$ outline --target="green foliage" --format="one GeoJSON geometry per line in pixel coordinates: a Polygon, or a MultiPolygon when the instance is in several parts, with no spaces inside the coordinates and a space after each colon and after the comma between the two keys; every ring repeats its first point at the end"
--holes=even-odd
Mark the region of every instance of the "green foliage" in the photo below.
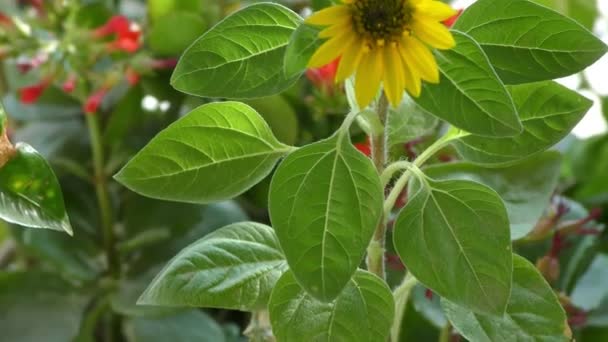
{"type": "Polygon", "coordinates": [[[199,15],[187,12],[174,12],[159,18],[157,22],[153,27],[149,34],[149,43],[151,48],[158,54],[171,56],[180,54],[195,40],[205,31],[205,24],[199,15]]]}
{"type": "Polygon", "coordinates": [[[299,283],[313,296],[324,301],[330,301],[337,297],[359,266],[382,212],[382,191],[379,178],[371,162],[353,147],[348,139],[341,130],[334,136],[326,140],[308,145],[291,154],[281,163],[272,180],[269,196],[269,209],[272,223],[285,254],[290,267],[299,283]]]}
{"type": "Polygon", "coordinates": [[[283,341],[364,341],[385,341],[388,336],[388,331],[393,319],[394,309],[393,298],[387,285],[380,279],[366,271],[358,270],[337,298],[330,302],[322,302],[317,300],[301,288],[292,272],[288,271],[280,278],[273,291],[269,305],[270,317],[274,333],[278,340],[283,341]]]}

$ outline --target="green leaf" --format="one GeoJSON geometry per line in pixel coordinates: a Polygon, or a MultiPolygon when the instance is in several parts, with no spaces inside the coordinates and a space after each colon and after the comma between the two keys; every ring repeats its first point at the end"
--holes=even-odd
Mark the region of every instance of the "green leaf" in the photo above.
{"type": "Polygon", "coordinates": [[[147,8],[150,16],[153,21],[166,15],[176,11],[187,12],[191,13],[198,14],[202,12],[204,8],[204,1],[198,0],[147,0],[147,8]]]}
{"type": "Polygon", "coordinates": [[[554,11],[527,0],[479,0],[469,7],[456,22],[454,28],[467,33],[477,41],[485,51],[494,67],[505,83],[516,84],[555,79],[577,73],[593,63],[606,53],[607,47],[603,42],[578,23],[554,11]]]}
{"type": "Polygon", "coordinates": [[[290,267],[303,288],[316,298],[327,301],[334,299],[346,285],[358,267],[382,214],[383,192],[378,175],[371,161],[353,147],[350,140],[342,130],[329,139],[308,145],[291,154],[281,163],[273,177],[269,194],[269,204],[270,218],[290,267]]]}
{"type": "Polygon", "coordinates": [[[507,212],[501,199],[495,191],[481,184],[466,180],[456,180],[436,181],[426,178],[414,184],[411,198],[400,213],[395,223],[393,237],[395,248],[409,271],[423,284],[445,298],[478,312],[499,315],[504,313],[511,289],[512,259],[507,212]]]}
{"type": "Polygon", "coordinates": [[[266,307],[271,290],[287,266],[272,228],[261,224],[250,222],[243,222],[224,227],[192,244],[174,257],[156,277],[140,298],[138,304],[176,306],[212,307],[248,311],[260,310],[266,307]]]}
{"type": "Polygon", "coordinates": [[[161,199],[197,203],[206,203],[228,199],[237,196],[253,186],[269,174],[279,158],[289,152],[291,148],[278,142],[265,122],[254,110],[245,104],[234,102],[225,102],[202,105],[161,132],[128,163],[114,178],[132,190],[146,196],[161,199]]]}
{"type": "Polygon", "coordinates": [[[589,268],[577,282],[571,295],[572,302],[578,307],[586,311],[588,311],[596,309],[604,299],[608,299],[608,287],[604,286],[608,280],[608,255],[599,253],[593,261],[589,268]]]}
{"type": "Polygon", "coordinates": [[[394,314],[394,302],[390,291],[385,282],[369,272],[358,270],[344,289],[334,301],[326,303],[317,300],[301,288],[292,272],[288,271],[280,278],[272,294],[269,306],[270,318],[273,332],[278,341],[341,341],[364,342],[387,341],[394,314]]]}
{"type": "Polygon", "coordinates": [[[52,274],[33,271],[25,272],[0,272],[0,329],[3,341],[36,342],[62,342],[71,341],[78,333],[81,320],[87,304],[87,298],[64,281],[52,274]]]}
{"type": "Polygon", "coordinates": [[[422,92],[419,98],[415,99],[419,106],[428,112],[466,131],[476,134],[487,136],[512,136],[521,132],[522,128],[518,118],[517,112],[507,91],[478,44],[467,35],[456,31],[452,31],[456,44],[454,49],[435,52],[440,71],[441,79],[438,84],[424,83],[422,92]]]}
{"type": "Polygon", "coordinates": [[[225,342],[225,337],[222,328],[207,314],[199,310],[192,310],[172,315],[152,318],[152,317],[147,318],[139,317],[127,319],[125,323],[125,334],[128,338],[128,342],[190,342],[194,341],[201,342],[225,342]]]}
{"type": "Polygon", "coordinates": [[[302,20],[299,16],[287,8],[277,4],[262,3],[249,6],[229,16],[204,34],[185,51],[178,64],[171,79],[171,84],[178,90],[189,94],[207,97],[242,98],[262,97],[278,93],[292,85],[298,77],[287,77],[282,67],[285,49],[292,34],[302,20]]]}
{"type": "Polygon", "coordinates": [[[318,27],[304,24],[301,24],[293,33],[287,46],[284,58],[284,70],[286,77],[296,77],[306,70],[309,60],[317,49],[322,45],[323,41],[318,38],[318,34],[322,30],[318,27]]]}
{"type": "Polygon", "coordinates": [[[413,102],[411,99],[406,97],[398,108],[390,107],[389,112],[388,121],[387,125],[389,146],[405,143],[419,137],[432,133],[439,121],[435,116],[430,115],[413,102]]]}
{"type": "Polygon", "coordinates": [[[592,0],[533,0],[533,1],[553,9],[575,20],[590,30],[592,30],[596,19],[598,16],[598,11],[596,1],[592,0]]]}
{"type": "Polygon", "coordinates": [[[455,146],[460,154],[466,159],[475,163],[493,165],[508,164],[543,151],[551,147],[565,137],[580,120],[591,106],[592,102],[574,91],[568,89],[554,82],[549,81],[508,87],[518,109],[524,130],[520,135],[513,137],[494,138],[471,135],[454,141],[455,146]]]}
{"type": "Polygon", "coordinates": [[[18,143],[15,147],[15,154],[0,170],[0,218],[12,223],[34,228],[44,228],[67,232],[70,236],[73,232],[66,211],[60,186],[52,170],[46,161],[32,148],[28,144],[18,143]]]}
{"type": "Polygon", "coordinates": [[[188,12],[173,12],[157,19],[150,32],[149,31],[148,42],[151,49],[158,54],[168,56],[179,55],[194,41],[205,31],[206,26],[200,14],[188,12]]]}
{"type": "Polygon", "coordinates": [[[444,299],[442,301],[442,305],[449,319],[461,335],[469,340],[478,342],[504,341],[571,341],[571,334],[566,322],[566,316],[554,292],[532,264],[522,257],[514,255],[513,288],[505,316],[500,317],[478,314],[444,299]]]}
{"type": "Polygon", "coordinates": [[[550,198],[555,190],[560,173],[561,155],[556,152],[547,152],[536,157],[508,167],[500,168],[485,168],[474,164],[463,162],[436,165],[425,169],[425,174],[434,179],[440,180],[451,179],[465,179],[478,182],[491,188],[497,192],[504,202],[508,213],[511,230],[511,239],[515,240],[526,236],[534,227],[550,203],[550,198]]]}
{"type": "Polygon", "coordinates": [[[265,119],[272,131],[280,142],[290,145],[296,145],[299,131],[297,114],[288,101],[280,95],[275,95],[273,96],[242,101],[254,109],[265,119]]]}

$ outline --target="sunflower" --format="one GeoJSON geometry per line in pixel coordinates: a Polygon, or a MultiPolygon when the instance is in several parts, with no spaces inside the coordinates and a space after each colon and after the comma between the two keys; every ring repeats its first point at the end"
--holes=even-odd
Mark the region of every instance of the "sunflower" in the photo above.
{"type": "Polygon", "coordinates": [[[308,24],[326,27],[319,33],[319,37],[326,40],[311,57],[308,67],[320,67],[341,56],[340,62],[336,75],[336,82],[342,81],[355,73],[355,91],[358,104],[362,107],[367,106],[374,98],[381,83],[389,102],[394,106],[398,106],[402,98],[404,90],[416,97],[420,96],[422,80],[433,83],[439,83],[438,67],[430,48],[449,49],[456,45],[450,31],[440,22],[458,13],[449,6],[436,0],[342,0],[341,4],[332,6],[315,13],[306,20],[308,24]]]}

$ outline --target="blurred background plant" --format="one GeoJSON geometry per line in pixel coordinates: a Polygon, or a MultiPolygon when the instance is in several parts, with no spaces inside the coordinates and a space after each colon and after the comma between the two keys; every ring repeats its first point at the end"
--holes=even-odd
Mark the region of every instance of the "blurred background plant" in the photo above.
{"type": "MultiPolygon", "coordinates": [[[[249,218],[261,222],[269,222],[266,205],[269,181],[264,181],[236,200],[203,206],[160,201],[142,197],[118,185],[110,177],[163,128],[198,105],[211,101],[179,93],[170,86],[170,77],[179,55],[201,34],[230,13],[249,3],[231,0],[4,0],[0,5],[0,94],[9,119],[6,130],[11,142],[27,142],[47,160],[59,180],[73,237],[61,232],[43,229],[27,229],[0,221],[0,331],[5,341],[241,341],[250,318],[244,313],[222,310],[174,309],[135,306],[138,297],[161,267],[182,248],[221,226],[249,218]]],[[[608,341],[608,237],[604,230],[608,209],[608,138],[605,121],[608,117],[607,63],[606,57],[585,73],[560,81],[571,88],[582,90],[597,103],[573,134],[556,147],[565,156],[561,168],[559,182],[526,173],[525,167],[505,171],[504,179],[529,178],[528,186],[548,187],[553,194],[533,232],[516,242],[517,251],[534,262],[560,295],[578,341],[608,341]]],[[[344,89],[333,82],[338,60],[323,68],[308,70],[305,77],[281,95],[244,101],[265,117],[278,139],[292,146],[323,139],[336,130],[349,106],[344,89]]],[[[391,117],[389,142],[396,158],[413,158],[445,128],[406,99],[391,117]]],[[[457,340],[440,309],[437,296],[417,285],[403,317],[402,341],[457,340]]],[[[608,9],[605,1],[585,0],[536,0],[575,18],[606,40],[608,36],[608,9]]],[[[328,4],[328,0],[287,0],[281,2],[303,15],[328,4]]],[[[499,186],[514,205],[528,197],[527,188],[500,181],[499,186]]],[[[395,286],[405,267],[389,255],[387,262],[395,286]]],[[[448,148],[436,157],[436,164],[458,161],[458,155],[448,148]]],[[[369,156],[369,142],[363,133],[357,133],[357,148],[369,156]]],[[[0,178],[0,207],[8,207],[6,183],[0,178]]],[[[265,339],[254,325],[246,330],[253,340],[265,339]]],[[[472,1],[456,1],[454,7],[462,8],[472,1]]],[[[403,206],[408,199],[405,192],[400,202],[403,206]]]]}

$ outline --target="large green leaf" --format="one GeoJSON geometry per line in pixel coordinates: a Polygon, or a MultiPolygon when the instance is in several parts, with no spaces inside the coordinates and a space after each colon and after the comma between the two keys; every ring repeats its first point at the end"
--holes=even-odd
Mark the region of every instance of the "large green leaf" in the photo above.
{"type": "Polygon", "coordinates": [[[465,32],[475,39],[485,51],[494,67],[506,83],[515,84],[554,79],[579,72],[599,59],[607,50],[606,45],[581,25],[554,11],[527,0],[479,0],[467,9],[457,21],[454,28],[465,32]]]}
{"type": "Polygon", "coordinates": [[[266,307],[271,290],[286,267],[286,263],[273,230],[268,226],[251,222],[231,224],[195,242],[174,257],[156,277],[140,298],[138,304],[176,306],[211,307],[250,311],[260,310],[266,307]]]}
{"type": "Polygon", "coordinates": [[[442,305],[448,317],[459,333],[469,340],[478,342],[503,341],[571,341],[570,331],[566,322],[566,316],[554,292],[532,264],[522,257],[515,255],[513,259],[514,266],[513,277],[513,288],[505,316],[501,317],[479,314],[444,299],[442,305]]]}
{"type": "Polygon", "coordinates": [[[299,76],[307,67],[310,58],[323,42],[323,40],[319,39],[318,35],[321,30],[319,27],[303,24],[302,24],[293,32],[286,50],[284,58],[284,72],[289,77],[299,76]]]}
{"type": "Polygon", "coordinates": [[[47,273],[40,273],[33,271],[25,272],[0,272],[0,324],[0,329],[3,341],[38,342],[42,341],[49,342],[60,342],[71,341],[78,333],[80,323],[88,301],[86,297],[55,275],[47,273]]]}
{"type": "Polygon", "coordinates": [[[394,228],[394,246],[407,268],[420,282],[440,295],[475,311],[497,315],[502,315],[505,310],[511,289],[512,259],[507,213],[503,203],[497,193],[484,185],[466,180],[456,180],[436,181],[426,178],[417,181],[412,188],[412,196],[397,218],[394,228]]]}
{"type": "Polygon", "coordinates": [[[286,77],[282,66],[285,50],[292,33],[301,21],[298,15],[287,8],[277,4],[263,3],[249,6],[229,16],[204,34],[185,51],[178,64],[170,82],[176,89],[189,94],[208,97],[241,98],[261,97],[276,94],[287,88],[294,83],[299,75],[295,77],[286,77]]]}
{"type": "Polygon", "coordinates": [[[398,108],[390,108],[389,113],[387,126],[388,132],[388,140],[389,146],[407,142],[419,137],[432,133],[437,125],[439,121],[435,116],[430,115],[422,109],[413,101],[406,96],[398,108]]]}
{"type": "Polygon", "coordinates": [[[392,295],[386,284],[379,278],[368,272],[359,270],[335,300],[331,302],[322,302],[317,300],[301,288],[291,271],[286,272],[279,280],[272,294],[269,306],[270,316],[273,332],[278,341],[325,341],[374,342],[387,340],[394,315],[394,303],[392,295]]]}
{"type": "Polygon", "coordinates": [[[514,136],[521,132],[522,128],[517,113],[510,96],[480,47],[475,41],[465,34],[453,30],[456,47],[450,50],[436,52],[441,78],[438,84],[425,83],[420,97],[415,100],[422,108],[459,128],[472,133],[487,136],[514,136]]]}
{"type": "Polygon", "coordinates": [[[596,0],[533,0],[533,1],[553,9],[575,20],[590,30],[592,30],[595,22],[598,17],[598,10],[596,0]]]}
{"type": "Polygon", "coordinates": [[[64,231],[71,235],[73,234],[72,229],[66,211],[60,186],[53,171],[45,160],[32,148],[28,144],[19,143],[15,145],[16,151],[14,156],[0,169],[0,218],[12,223],[35,228],[43,228],[64,231]]]}
{"type": "Polygon", "coordinates": [[[141,317],[130,318],[126,320],[124,330],[129,342],[190,342],[194,341],[201,342],[225,342],[225,337],[222,328],[207,314],[199,310],[192,310],[167,316],[145,318],[141,317]]]}
{"type": "Polygon", "coordinates": [[[482,183],[495,190],[504,202],[508,213],[511,230],[511,239],[515,240],[524,237],[533,229],[545,210],[549,205],[551,196],[555,190],[560,172],[561,156],[558,152],[547,152],[536,157],[508,167],[500,168],[485,168],[474,164],[463,162],[436,165],[425,169],[425,174],[432,178],[440,180],[449,179],[466,179],[482,183]]]}
{"type": "Polygon", "coordinates": [[[279,166],[272,180],[269,196],[269,207],[271,220],[291,269],[304,289],[317,298],[328,301],[334,299],[346,285],[359,265],[382,213],[383,192],[378,175],[371,161],[353,147],[345,132],[341,131],[329,139],[308,145],[289,155],[279,166]]]}
{"type": "Polygon", "coordinates": [[[511,163],[548,149],[565,137],[591,107],[592,102],[579,94],[556,83],[548,81],[508,87],[518,109],[521,120],[524,126],[524,130],[520,135],[513,137],[494,138],[471,135],[454,141],[457,150],[467,160],[481,164],[497,165],[511,163]]]}
{"type": "Polygon", "coordinates": [[[146,196],[161,199],[197,203],[205,203],[232,198],[242,193],[257,183],[270,173],[278,159],[290,151],[290,147],[282,144],[273,136],[271,130],[261,117],[251,107],[235,101],[202,105],[161,132],[128,163],[115,177],[120,182],[134,191],[146,196]]]}

